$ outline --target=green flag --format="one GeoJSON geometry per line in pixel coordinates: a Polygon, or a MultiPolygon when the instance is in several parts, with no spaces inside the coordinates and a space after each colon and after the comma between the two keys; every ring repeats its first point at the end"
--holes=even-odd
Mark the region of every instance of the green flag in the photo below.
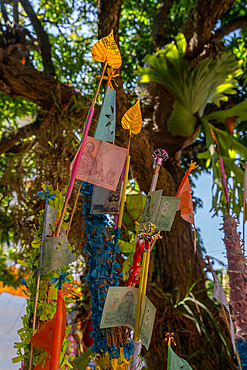
{"type": "Polygon", "coordinates": [[[167,370],[181,370],[179,369],[187,370],[191,369],[192,370],[192,368],[191,368],[186,360],[182,359],[177,355],[175,353],[172,349],[170,345],[168,345],[168,355],[167,370]]]}

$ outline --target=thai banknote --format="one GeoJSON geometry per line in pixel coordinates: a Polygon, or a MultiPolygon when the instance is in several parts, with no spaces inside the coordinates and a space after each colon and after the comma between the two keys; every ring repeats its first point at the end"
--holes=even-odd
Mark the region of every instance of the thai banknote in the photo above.
{"type": "Polygon", "coordinates": [[[95,185],[93,191],[92,199],[91,204],[91,208],[90,213],[93,214],[116,214],[119,212],[121,196],[122,183],[121,179],[118,185],[116,191],[112,191],[95,185]]]}
{"type": "Polygon", "coordinates": [[[163,190],[161,190],[163,189],[152,192],[150,192],[147,197],[142,216],[141,223],[145,223],[149,222],[153,224],[155,224],[156,219],[159,208],[163,190]]]}
{"type": "Polygon", "coordinates": [[[142,297],[141,308],[140,323],[139,336],[143,344],[147,350],[148,350],[151,340],[153,329],[154,322],[156,313],[156,309],[152,303],[143,292],[142,297]]]}
{"type": "MultiPolygon", "coordinates": [[[[115,191],[117,187],[120,178],[126,159],[128,153],[127,149],[117,146],[101,140],[88,136],[86,142],[80,161],[76,176],[77,179],[87,182],[115,191]]],[[[71,172],[73,168],[76,155],[71,164],[70,168],[71,172]]]]}
{"type": "Polygon", "coordinates": [[[149,193],[147,197],[142,216],[141,223],[145,223],[149,222],[156,225],[157,229],[165,231],[170,231],[173,223],[177,208],[178,207],[179,197],[162,196],[163,189],[157,191],[149,193]]]}
{"type": "MultiPolygon", "coordinates": [[[[126,326],[133,330],[135,329],[136,306],[137,306],[138,290],[137,288],[125,287],[110,287],[108,291],[104,307],[101,321],[100,328],[106,328],[120,326],[126,326]]],[[[150,344],[153,328],[156,310],[151,302],[144,293],[142,298],[140,314],[139,335],[142,342],[144,346],[148,349],[150,344]]]]}
{"type": "Polygon", "coordinates": [[[134,330],[135,326],[136,307],[137,305],[138,289],[129,287],[110,287],[108,291],[104,307],[101,321],[100,328],[106,328],[120,326],[126,326],[133,330],[134,330]]]}

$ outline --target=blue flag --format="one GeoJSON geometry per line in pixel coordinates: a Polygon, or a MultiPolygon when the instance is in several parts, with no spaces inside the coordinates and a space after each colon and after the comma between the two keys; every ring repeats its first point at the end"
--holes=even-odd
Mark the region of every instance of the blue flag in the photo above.
{"type": "Polygon", "coordinates": [[[115,136],[116,114],[116,91],[109,86],[107,86],[105,91],[105,95],[103,103],[100,112],[96,128],[94,135],[95,138],[112,143],[114,144],[115,136]]]}

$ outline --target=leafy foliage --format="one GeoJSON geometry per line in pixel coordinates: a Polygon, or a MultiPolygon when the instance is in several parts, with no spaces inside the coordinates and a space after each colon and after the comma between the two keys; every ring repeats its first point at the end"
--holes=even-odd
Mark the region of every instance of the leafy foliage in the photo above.
{"type": "MultiPolygon", "coordinates": [[[[26,278],[26,283],[28,287],[25,293],[28,295],[26,313],[22,318],[23,327],[16,332],[19,334],[21,342],[15,344],[14,346],[17,350],[17,357],[13,358],[13,362],[19,362],[23,360],[25,366],[29,363],[30,353],[30,346],[29,342],[33,334],[32,325],[32,319],[34,310],[37,279],[37,272],[39,264],[40,249],[42,236],[44,211],[41,211],[38,216],[39,226],[34,232],[35,238],[32,243],[32,247],[31,251],[26,253],[26,261],[17,261],[25,267],[28,274],[26,278]]],[[[41,277],[39,292],[39,298],[37,308],[37,322],[43,322],[52,319],[55,314],[56,310],[57,288],[50,284],[50,279],[58,277],[60,273],[59,269],[46,274],[41,277]]],[[[69,369],[74,367],[67,361],[74,358],[66,354],[69,343],[68,335],[71,327],[67,326],[65,338],[62,346],[61,353],[62,363],[60,363],[60,369],[66,369],[65,365],[67,365],[69,369]]],[[[56,197],[54,201],[49,200],[49,204],[61,212],[63,201],[63,197],[60,191],[58,189],[55,191],[56,197]]],[[[38,365],[45,356],[47,352],[35,348],[33,361],[34,365],[38,365]]],[[[71,298],[64,299],[66,306],[75,301],[71,298]]],[[[47,188],[53,192],[52,185],[47,188]]],[[[71,274],[69,277],[72,282],[73,280],[71,274]]],[[[65,222],[62,227],[67,228],[65,222]]],[[[42,186],[45,191],[47,186],[42,186]]],[[[67,268],[61,269],[66,270],[67,268]]]]}
{"type": "Polygon", "coordinates": [[[208,103],[212,103],[219,105],[221,101],[228,101],[228,94],[236,94],[237,81],[235,77],[242,73],[242,69],[238,69],[238,64],[231,52],[227,53],[222,53],[221,57],[214,60],[210,58],[206,58],[195,67],[191,68],[190,64],[184,57],[186,51],[187,45],[184,35],[181,32],[175,38],[176,43],[170,43],[165,48],[153,55],[147,55],[144,60],[152,67],[139,68],[139,72],[142,76],[140,80],[141,83],[155,82],[167,86],[172,93],[175,99],[172,113],[167,122],[168,129],[172,135],[189,136],[194,133],[197,123],[197,117],[202,117],[205,109],[208,103]]]}

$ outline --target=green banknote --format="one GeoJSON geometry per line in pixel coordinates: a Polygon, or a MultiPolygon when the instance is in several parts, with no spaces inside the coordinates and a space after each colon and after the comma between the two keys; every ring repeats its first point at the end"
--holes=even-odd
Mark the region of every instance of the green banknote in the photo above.
{"type": "MultiPolygon", "coordinates": [[[[133,330],[135,327],[136,305],[137,307],[138,290],[137,288],[125,287],[110,287],[107,295],[104,307],[101,321],[100,328],[105,328],[121,326],[126,326],[133,330]]],[[[151,340],[156,310],[150,300],[143,293],[142,299],[140,315],[140,319],[139,334],[141,340],[144,346],[148,349],[151,340]]]]}
{"type": "Polygon", "coordinates": [[[142,216],[141,223],[145,223],[149,222],[156,225],[157,229],[165,231],[170,231],[172,226],[177,209],[179,200],[179,197],[162,196],[163,189],[149,193],[147,197],[145,205],[142,216]]]}

